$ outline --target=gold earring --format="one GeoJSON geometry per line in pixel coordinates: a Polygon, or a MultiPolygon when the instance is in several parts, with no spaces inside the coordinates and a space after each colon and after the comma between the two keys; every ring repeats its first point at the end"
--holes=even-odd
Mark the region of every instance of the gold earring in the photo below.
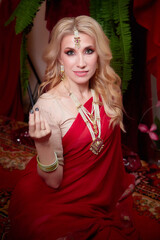
{"type": "Polygon", "coordinates": [[[64,67],[65,66],[61,65],[60,76],[61,74],[61,81],[63,81],[65,76],[64,71],[64,67]]]}

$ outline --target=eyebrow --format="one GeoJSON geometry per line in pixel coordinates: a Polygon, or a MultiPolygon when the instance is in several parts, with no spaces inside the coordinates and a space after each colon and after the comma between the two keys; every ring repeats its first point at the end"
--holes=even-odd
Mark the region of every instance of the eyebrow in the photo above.
{"type": "MultiPolygon", "coordinates": [[[[92,45],[91,45],[87,46],[83,49],[94,48],[96,47],[92,45]]],[[[63,50],[74,50],[76,49],[71,47],[67,47],[63,50]]]]}
{"type": "Polygon", "coordinates": [[[95,46],[91,45],[88,46],[84,48],[95,48],[95,46]]]}
{"type": "Polygon", "coordinates": [[[75,49],[71,47],[67,47],[63,50],[75,50],[75,49]]]}

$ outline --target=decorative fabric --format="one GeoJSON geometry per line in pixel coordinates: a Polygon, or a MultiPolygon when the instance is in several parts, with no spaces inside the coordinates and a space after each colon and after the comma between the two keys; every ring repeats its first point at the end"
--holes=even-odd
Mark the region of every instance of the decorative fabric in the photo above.
{"type": "MultiPolygon", "coordinates": [[[[126,173],[124,168],[121,149],[121,135],[119,125],[112,129],[109,125],[109,117],[106,116],[102,105],[100,109],[102,132],[101,136],[104,142],[104,147],[98,156],[89,151],[92,140],[91,136],[86,125],[79,113],[69,130],[62,139],[64,158],[64,174],[61,186],[57,189],[53,189],[47,186],[37,173],[36,156],[31,160],[27,167],[25,176],[21,180],[15,188],[11,201],[9,212],[12,226],[10,234],[11,239],[49,240],[60,239],[68,239],[84,240],[91,239],[98,240],[103,239],[116,240],[126,239],[133,240],[138,239],[138,235],[134,228],[134,223],[132,217],[132,200],[131,195],[126,195],[122,198],[123,194],[130,185],[134,184],[134,176],[126,173]]],[[[85,107],[90,111],[92,106],[92,98],[85,103],[85,107]]]]}
{"type": "MultiPolygon", "coordinates": [[[[28,130],[28,126],[26,123],[18,121],[2,116],[0,116],[0,164],[2,167],[11,171],[15,169],[20,170],[24,170],[27,164],[30,160],[36,153],[36,151],[33,140],[29,137],[28,130]]],[[[4,181],[6,180],[5,178],[4,181]]]]}

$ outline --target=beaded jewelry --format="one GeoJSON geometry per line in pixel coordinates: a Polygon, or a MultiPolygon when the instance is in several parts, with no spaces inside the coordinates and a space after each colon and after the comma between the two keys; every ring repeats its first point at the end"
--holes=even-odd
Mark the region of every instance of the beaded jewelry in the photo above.
{"type": "Polygon", "coordinates": [[[93,140],[90,146],[90,150],[95,154],[96,154],[97,156],[104,146],[103,141],[101,138],[101,125],[100,116],[99,105],[96,100],[95,92],[92,88],[91,91],[93,98],[93,102],[92,109],[91,113],[81,104],[73,93],[69,91],[65,85],[64,83],[64,85],[65,87],[76,106],[79,113],[86,124],[89,130],[93,140]]]}

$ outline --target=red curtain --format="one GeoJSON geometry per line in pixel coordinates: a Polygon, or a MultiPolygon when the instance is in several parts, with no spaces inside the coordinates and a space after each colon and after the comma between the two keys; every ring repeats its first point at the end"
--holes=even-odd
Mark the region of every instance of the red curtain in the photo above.
{"type": "Polygon", "coordinates": [[[15,22],[10,23],[8,26],[4,26],[5,22],[7,21],[14,10],[18,4],[20,0],[1,0],[0,7],[0,64],[1,69],[0,80],[0,115],[7,116],[13,118],[17,120],[23,120],[24,115],[23,110],[21,98],[21,91],[19,78],[20,66],[20,50],[21,38],[22,38],[21,34],[15,35],[15,22]]]}
{"type": "Polygon", "coordinates": [[[46,16],[47,24],[46,26],[49,31],[51,31],[53,27],[56,23],[59,20],[64,17],[75,17],[81,15],[89,15],[89,0],[80,0],[82,1],[76,0],[49,0],[51,1],[46,1],[46,16]]]}
{"type": "Polygon", "coordinates": [[[157,93],[159,101],[160,99],[160,1],[158,0],[134,0],[134,14],[137,22],[142,26],[147,29],[147,54],[146,58],[147,68],[148,73],[152,74],[156,77],[157,81],[157,93]]]}

